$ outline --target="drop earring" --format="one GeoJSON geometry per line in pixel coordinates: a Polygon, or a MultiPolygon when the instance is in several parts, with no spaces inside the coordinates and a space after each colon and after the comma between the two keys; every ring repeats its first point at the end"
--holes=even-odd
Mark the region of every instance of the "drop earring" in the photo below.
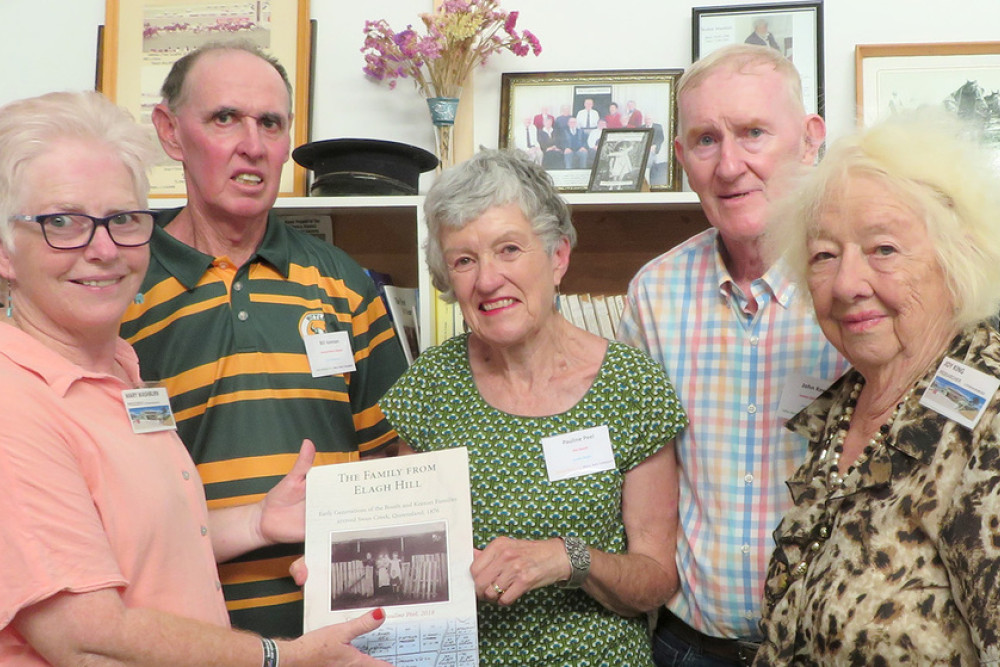
{"type": "Polygon", "coordinates": [[[13,302],[11,290],[9,281],[7,282],[6,311],[6,316],[8,319],[12,318],[13,302]]]}

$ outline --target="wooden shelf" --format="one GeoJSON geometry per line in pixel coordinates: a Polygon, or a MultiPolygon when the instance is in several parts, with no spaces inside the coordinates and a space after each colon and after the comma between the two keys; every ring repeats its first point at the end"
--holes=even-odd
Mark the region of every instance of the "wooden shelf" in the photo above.
{"type": "MultiPolygon", "coordinates": [[[[623,294],[631,278],[645,263],[708,226],[696,195],[690,192],[646,192],[642,193],[565,193],[565,198],[571,207],[579,239],[561,290],[565,293],[623,294]]],[[[423,196],[346,197],[280,197],[274,207],[279,213],[302,215],[329,215],[333,222],[334,242],[363,266],[390,274],[397,285],[420,288],[421,348],[434,344],[433,305],[428,295],[433,293],[422,250],[426,234],[422,217],[423,196]]],[[[183,206],[186,201],[181,198],[150,200],[151,207],[161,209],[183,206]]]]}

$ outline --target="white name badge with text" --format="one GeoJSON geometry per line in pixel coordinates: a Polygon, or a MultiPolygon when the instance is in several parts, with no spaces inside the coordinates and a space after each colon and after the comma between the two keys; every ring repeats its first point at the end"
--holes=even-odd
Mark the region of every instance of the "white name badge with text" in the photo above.
{"type": "Polygon", "coordinates": [[[920,404],[970,429],[974,428],[1000,385],[1000,380],[946,356],[939,367],[932,382],[921,397],[920,404]]]}
{"type": "Polygon", "coordinates": [[[172,430],[176,430],[176,424],[169,401],[169,397],[165,387],[150,385],[142,388],[123,390],[122,394],[127,414],[134,432],[138,434],[172,430]]]}
{"type": "Polygon", "coordinates": [[[778,412],[780,418],[787,421],[815,400],[831,385],[833,381],[818,377],[799,374],[792,374],[788,379],[782,391],[778,412]]]}
{"type": "Polygon", "coordinates": [[[599,426],[541,439],[549,481],[557,481],[615,469],[616,465],[607,425],[599,426]]]}
{"type": "Polygon", "coordinates": [[[336,331],[308,335],[303,338],[311,371],[312,377],[321,377],[352,372],[356,370],[350,339],[347,331],[336,331]]]}

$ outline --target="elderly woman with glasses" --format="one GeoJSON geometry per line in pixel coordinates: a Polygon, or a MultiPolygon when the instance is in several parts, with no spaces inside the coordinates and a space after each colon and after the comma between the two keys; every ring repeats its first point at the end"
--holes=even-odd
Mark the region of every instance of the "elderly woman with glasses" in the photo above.
{"type": "Polygon", "coordinates": [[[664,372],[643,353],[576,328],[557,311],[556,298],[576,236],[568,209],[544,169],[523,155],[485,150],[467,162],[444,172],[427,194],[428,260],[436,287],[459,304],[470,331],[423,353],[380,403],[410,449],[421,451],[468,447],[472,488],[475,552],[472,571],[479,603],[480,660],[482,665],[590,665],[643,666],[653,664],[644,614],[662,604],[677,588],[674,560],[677,491],[673,439],[687,420],[664,372]]]}
{"type": "Polygon", "coordinates": [[[51,93],[0,107],[0,275],[9,282],[8,316],[0,325],[0,515],[4,518],[0,554],[0,663],[26,665],[132,664],[137,665],[232,665],[278,667],[279,651],[287,664],[385,665],[351,648],[349,640],[380,625],[380,611],[287,642],[231,631],[214,563],[260,546],[303,539],[304,479],[315,450],[306,442],[294,469],[259,503],[208,512],[197,470],[174,431],[166,395],[142,384],[134,352],[117,334],[121,316],[136,294],[148,264],[153,215],[146,210],[147,168],[151,152],[146,134],[128,115],[96,93],[51,93]]]}

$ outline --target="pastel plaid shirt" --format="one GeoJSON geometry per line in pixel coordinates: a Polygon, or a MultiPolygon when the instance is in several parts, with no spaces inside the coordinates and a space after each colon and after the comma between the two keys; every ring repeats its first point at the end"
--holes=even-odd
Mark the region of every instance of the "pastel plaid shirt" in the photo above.
{"type": "Polygon", "coordinates": [[[791,502],[785,482],[804,460],[807,442],[783,427],[791,412],[778,410],[785,389],[798,397],[804,380],[823,390],[845,371],[848,364],[825,339],[815,319],[810,302],[791,280],[784,262],[778,262],[750,287],[759,308],[754,316],[744,313],[747,300],[729,275],[717,247],[717,231],[710,228],[648,263],[631,281],[618,339],[645,350],[665,368],[691,421],[677,439],[677,453],[680,464],[679,506],[681,529],[678,534],[677,557],[681,589],[669,606],[678,617],[705,634],[720,637],[759,638],[760,606],[769,557],[774,545],[772,534],[791,502]]]}

